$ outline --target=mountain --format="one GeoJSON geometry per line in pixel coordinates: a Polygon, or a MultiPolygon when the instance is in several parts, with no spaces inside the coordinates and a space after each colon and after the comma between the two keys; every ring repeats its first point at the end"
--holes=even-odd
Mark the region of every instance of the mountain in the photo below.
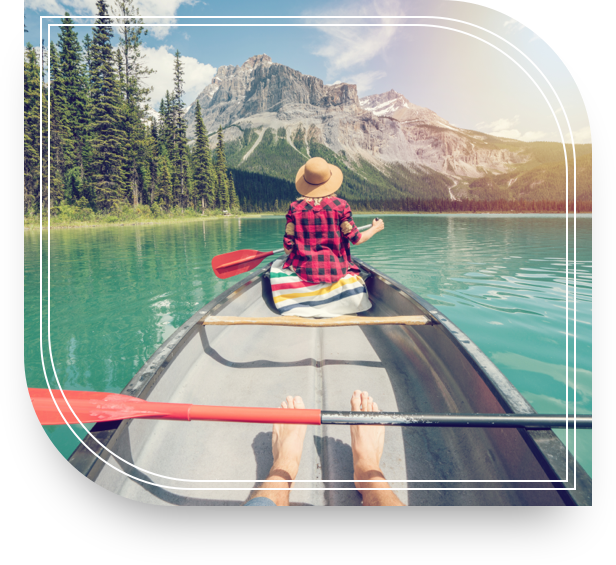
{"type": "Polygon", "coordinates": [[[222,125],[229,153],[228,162],[234,169],[292,182],[298,168],[310,157],[320,155],[344,169],[346,197],[381,199],[410,196],[421,198],[490,198],[490,186],[497,186],[499,197],[517,198],[515,183],[508,183],[504,192],[500,183],[473,185],[475,181],[509,174],[521,168],[529,169],[541,164],[528,144],[456,127],[430,110],[413,104],[396,91],[359,98],[356,85],[344,83],[325,85],[322,80],[274,62],[266,55],[256,55],[239,66],[221,66],[210,84],[205,87],[187,111],[188,136],[194,136],[195,108],[199,100],[205,125],[211,134],[222,125]]]}
{"type": "Polygon", "coordinates": [[[392,89],[386,93],[367,96],[360,99],[360,104],[363,109],[370,112],[375,116],[392,118],[400,122],[407,123],[430,125],[437,127],[442,127],[456,131],[458,129],[432,111],[428,109],[415,105],[410,102],[402,95],[392,89]]]}

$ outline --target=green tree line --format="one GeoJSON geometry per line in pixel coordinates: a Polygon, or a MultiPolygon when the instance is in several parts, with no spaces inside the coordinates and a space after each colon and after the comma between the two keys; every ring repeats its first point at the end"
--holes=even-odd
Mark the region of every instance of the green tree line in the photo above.
{"type": "Polygon", "coordinates": [[[113,13],[122,17],[111,19],[107,0],[97,0],[97,23],[81,43],[68,13],[63,17],[57,42],[49,45],[49,69],[43,69],[43,98],[40,97],[40,64],[33,45],[27,44],[24,66],[24,214],[38,214],[41,198],[44,209],[49,203],[55,211],[67,205],[99,213],[110,213],[127,205],[136,208],[148,206],[155,215],[188,211],[240,210],[232,173],[227,169],[222,128],[218,129],[217,144],[213,151],[198,106],[195,143],[189,147],[186,132],[184,93],[184,72],[179,50],[175,52],[173,84],[161,101],[157,119],[149,112],[151,88],[144,86],[144,79],[154,71],[144,66],[141,48],[146,31],[133,0],[115,0],[113,13]],[[114,27],[104,27],[111,23],[116,24],[117,44],[113,47],[114,27]],[[49,89],[49,129],[47,125],[47,89],[49,89]],[[43,132],[38,116],[43,103],[43,132]],[[50,167],[47,172],[47,151],[48,143],[50,167]],[[41,160],[43,165],[41,186],[41,160]]]}

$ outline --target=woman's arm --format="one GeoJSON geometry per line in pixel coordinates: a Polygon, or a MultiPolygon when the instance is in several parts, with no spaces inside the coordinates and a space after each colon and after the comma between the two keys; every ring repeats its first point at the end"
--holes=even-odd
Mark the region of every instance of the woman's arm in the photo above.
{"type": "Polygon", "coordinates": [[[372,227],[365,231],[361,233],[361,236],[359,240],[355,245],[359,245],[366,242],[371,238],[378,232],[384,230],[384,221],[381,219],[374,219],[372,223],[372,227]]]}
{"type": "Polygon", "coordinates": [[[285,234],[283,240],[283,244],[284,250],[286,255],[289,255],[293,249],[295,242],[295,229],[294,218],[290,207],[288,212],[286,218],[287,223],[285,229],[285,234]]]}

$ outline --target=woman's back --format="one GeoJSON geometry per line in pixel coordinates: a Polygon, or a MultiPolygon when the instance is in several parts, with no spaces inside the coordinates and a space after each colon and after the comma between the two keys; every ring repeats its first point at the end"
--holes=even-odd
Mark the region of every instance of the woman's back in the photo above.
{"type": "Polygon", "coordinates": [[[334,195],[317,199],[305,198],[292,202],[287,213],[287,226],[285,232],[284,247],[291,252],[283,266],[291,269],[304,281],[318,283],[332,283],[338,281],[349,272],[355,274],[359,272],[350,259],[350,243],[356,244],[362,236],[353,222],[350,206],[345,200],[334,195]]]}

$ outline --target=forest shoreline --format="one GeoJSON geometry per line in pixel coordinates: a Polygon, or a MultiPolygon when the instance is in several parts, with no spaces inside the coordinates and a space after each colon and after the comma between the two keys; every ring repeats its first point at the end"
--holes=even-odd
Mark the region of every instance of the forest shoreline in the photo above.
{"type": "MultiPolygon", "coordinates": [[[[79,229],[109,227],[128,227],[150,225],[158,225],[230,219],[244,219],[268,217],[273,216],[284,217],[286,213],[263,212],[265,213],[247,213],[227,215],[197,216],[174,218],[153,218],[146,221],[101,222],[77,222],[73,223],[44,225],[41,229],[79,229]]],[[[435,212],[413,211],[409,212],[391,211],[356,211],[355,215],[428,215],[462,215],[466,214],[483,215],[517,215],[534,214],[563,215],[566,213],[549,211],[539,212],[534,211],[530,212],[470,211],[451,211],[435,212]]],[[[24,231],[41,230],[40,223],[24,223],[24,231]]],[[[585,217],[592,216],[592,212],[581,212],[585,217]]],[[[568,215],[574,215],[569,211],[568,215]]]]}

